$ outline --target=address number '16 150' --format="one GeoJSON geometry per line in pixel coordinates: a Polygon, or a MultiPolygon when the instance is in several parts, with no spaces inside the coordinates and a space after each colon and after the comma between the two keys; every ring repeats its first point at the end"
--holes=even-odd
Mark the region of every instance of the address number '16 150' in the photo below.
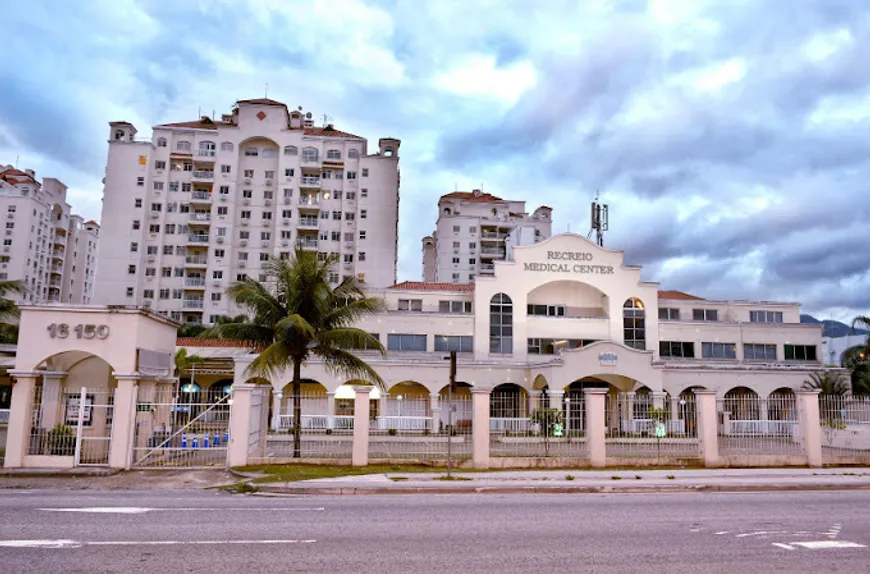
{"type": "MultiPolygon", "coordinates": [[[[109,335],[109,328],[107,325],[77,324],[72,329],[78,339],[106,339],[109,335]]],[[[47,327],[51,338],[65,338],[69,336],[71,330],[69,325],[64,323],[57,324],[53,323],[47,327]]]]}

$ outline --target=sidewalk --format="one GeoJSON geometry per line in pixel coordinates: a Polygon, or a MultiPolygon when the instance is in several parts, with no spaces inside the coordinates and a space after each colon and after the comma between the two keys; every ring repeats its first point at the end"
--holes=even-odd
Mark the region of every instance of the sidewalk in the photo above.
{"type": "Polygon", "coordinates": [[[800,490],[839,490],[870,489],[870,468],[809,469],[796,468],[792,469],[729,469],[598,471],[571,470],[551,471],[455,472],[455,480],[442,480],[446,473],[407,473],[362,475],[291,482],[257,484],[261,493],[276,494],[391,494],[458,493],[495,494],[518,493],[650,493],[696,491],[721,492],[738,492],[800,490]]]}

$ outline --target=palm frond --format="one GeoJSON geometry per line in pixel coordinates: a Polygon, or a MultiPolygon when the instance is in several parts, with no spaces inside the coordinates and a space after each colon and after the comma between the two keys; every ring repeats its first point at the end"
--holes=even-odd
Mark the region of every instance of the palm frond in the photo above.
{"type": "Polygon", "coordinates": [[[870,329],[870,316],[859,315],[854,318],[851,325],[852,330],[853,334],[856,330],[856,325],[863,324],[866,328],[870,329]]]}
{"type": "Polygon", "coordinates": [[[261,351],[257,358],[253,360],[246,370],[247,373],[254,376],[261,376],[269,378],[273,378],[281,374],[289,368],[292,364],[292,360],[291,349],[281,342],[277,341],[261,351]]]}
{"type": "Polygon", "coordinates": [[[357,328],[346,327],[320,332],[317,337],[317,344],[312,350],[315,354],[319,354],[319,350],[338,349],[363,350],[377,350],[382,356],[386,355],[386,351],[377,338],[373,336],[365,330],[357,328]]]}
{"type": "Polygon", "coordinates": [[[318,355],[323,359],[325,368],[330,372],[336,375],[340,375],[352,379],[356,379],[369,382],[376,385],[381,389],[386,390],[385,385],[379,374],[369,365],[365,361],[353,354],[347,351],[339,349],[330,349],[318,355]]]}

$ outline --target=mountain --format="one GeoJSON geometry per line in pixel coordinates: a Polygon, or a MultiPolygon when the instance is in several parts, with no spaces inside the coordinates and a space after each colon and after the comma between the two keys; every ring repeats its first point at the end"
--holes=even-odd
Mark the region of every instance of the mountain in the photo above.
{"type": "Polygon", "coordinates": [[[851,325],[846,324],[839,321],[831,320],[819,320],[810,315],[801,314],[799,322],[807,324],[823,324],[823,337],[841,337],[854,334],[870,334],[870,330],[857,328],[853,332],[851,325]]]}

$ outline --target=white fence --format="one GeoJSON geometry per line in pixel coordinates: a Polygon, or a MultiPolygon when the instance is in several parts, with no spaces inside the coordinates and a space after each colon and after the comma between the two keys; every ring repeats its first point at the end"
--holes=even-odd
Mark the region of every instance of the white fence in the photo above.
{"type": "Polygon", "coordinates": [[[800,457],[805,454],[799,421],[798,402],[793,393],[784,393],[763,399],[755,394],[733,394],[717,400],[719,455],[725,457],[739,457],[748,464],[764,464],[779,457],[786,461],[789,457],[800,457]]]}
{"type": "Polygon", "coordinates": [[[827,463],[848,462],[857,462],[866,463],[870,462],[870,396],[821,396],[820,401],[820,417],[823,460],[827,463]],[[848,461],[843,459],[849,457],[858,460],[848,461]]]}
{"type": "Polygon", "coordinates": [[[701,453],[697,433],[697,408],[694,396],[672,397],[664,394],[654,395],[650,393],[625,393],[605,396],[605,418],[607,430],[605,441],[606,455],[613,458],[652,459],[660,462],[700,458],[701,453]]]}

